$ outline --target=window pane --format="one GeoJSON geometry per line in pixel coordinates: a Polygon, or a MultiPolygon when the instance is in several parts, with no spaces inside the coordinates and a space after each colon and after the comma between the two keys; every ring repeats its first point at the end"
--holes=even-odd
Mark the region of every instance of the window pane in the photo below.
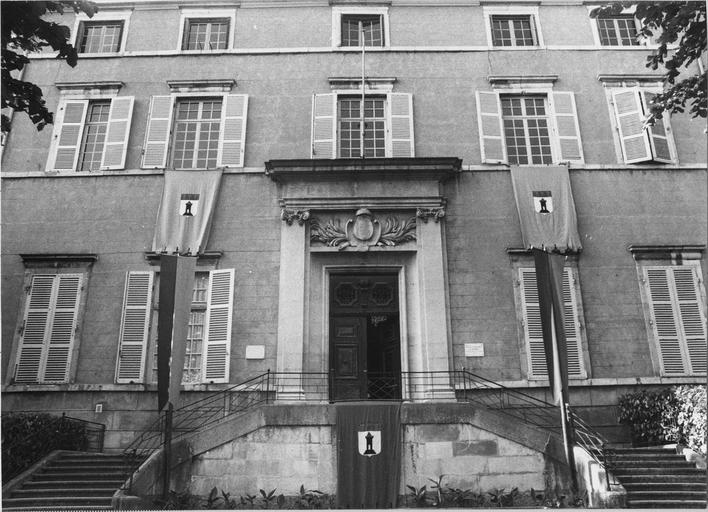
{"type": "Polygon", "coordinates": [[[94,171],[100,169],[104,146],[110,108],[110,101],[102,101],[100,102],[91,102],[89,106],[80,150],[78,166],[78,171],[94,171]]]}
{"type": "Polygon", "coordinates": [[[207,169],[216,167],[221,120],[222,99],[186,99],[177,101],[176,116],[172,153],[172,161],[174,169],[207,169]]]}
{"type": "Polygon", "coordinates": [[[191,19],[186,21],[185,33],[183,42],[182,49],[187,50],[207,50],[226,49],[228,45],[229,26],[230,22],[228,19],[191,19]]]}
{"type": "Polygon", "coordinates": [[[342,15],[341,20],[341,46],[361,46],[361,36],[363,33],[364,46],[376,46],[380,47],[384,45],[383,28],[383,21],[381,15],[342,15]]]}
{"type": "MultiPolygon", "coordinates": [[[[345,98],[339,98],[339,156],[343,158],[356,158],[361,157],[362,136],[361,127],[361,98],[345,98]]],[[[370,158],[385,157],[385,142],[386,138],[385,115],[385,100],[381,98],[365,98],[364,107],[364,131],[363,136],[364,156],[370,158]]]]}
{"type": "Polygon", "coordinates": [[[81,26],[81,36],[79,46],[79,53],[109,53],[119,51],[123,22],[84,22],[81,26]]]}
{"type": "Polygon", "coordinates": [[[531,15],[514,16],[500,15],[491,15],[492,42],[493,46],[532,46],[536,45],[535,29],[531,15]]]}
{"type": "Polygon", "coordinates": [[[552,164],[552,156],[548,117],[546,113],[545,97],[539,96],[502,96],[501,99],[504,134],[507,146],[507,151],[510,164],[552,164]]]}
{"type": "Polygon", "coordinates": [[[598,31],[601,45],[606,46],[627,46],[638,45],[637,36],[637,31],[634,17],[630,15],[617,16],[598,18],[597,21],[598,31]]]}

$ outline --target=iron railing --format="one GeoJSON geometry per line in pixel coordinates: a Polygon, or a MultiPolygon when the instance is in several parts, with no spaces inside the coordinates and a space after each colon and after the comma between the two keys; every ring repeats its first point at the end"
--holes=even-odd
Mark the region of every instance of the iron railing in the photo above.
{"type": "Polygon", "coordinates": [[[102,452],[104,441],[106,425],[64,415],[60,417],[52,417],[44,423],[43,428],[33,430],[28,434],[16,437],[10,432],[4,430],[11,416],[20,417],[25,416],[29,425],[39,423],[31,419],[39,414],[32,412],[14,411],[10,413],[3,414],[3,430],[2,453],[3,460],[2,477],[3,483],[7,482],[55,450],[70,450],[94,452],[102,452]]]}
{"type": "MultiPolygon", "coordinates": [[[[172,411],[172,442],[229,417],[243,413],[260,405],[270,403],[277,399],[281,401],[334,402],[349,400],[380,400],[465,402],[503,414],[558,435],[562,432],[559,407],[515,389],[510,388],[462,369],[449,371],[378,373],[368,373],[360,393],[354,398],[345,399],[331,395],[330,390],[335,390],[333,373],[323,372],[267,372],[209,396],[189,402],[172,411]]],[[[142,461],[162,446],[166,413],[160,412],[156,421],[140,434],[124,451],[132,475],[142,461]]],[[[576,427],[576,443],[586,449],[595,460],[606,470],[610,469],[606,439],[571,411],[571,417],[576,427]]]]}

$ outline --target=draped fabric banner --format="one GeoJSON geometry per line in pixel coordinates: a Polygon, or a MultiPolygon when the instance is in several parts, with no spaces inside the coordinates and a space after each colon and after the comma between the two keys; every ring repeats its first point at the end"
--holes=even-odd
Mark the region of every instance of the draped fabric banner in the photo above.
{"type": "Polygon", "coordinates": [[[213,211],[216,201],[223,169],[215,169],[206,171],[185,171],[165,170],[163,194],[159,209],[154,236],[152,250],[159,253],[199,254],[205,249],[208,239],[213,211]]]}
{"type": "Polygon", "coordinates": [[[336,404],[336,424],[338,444],[337,508],[395,508],[397,504],[399,485],[401,431],[400,416],[400,403],[360,403],[351,404],[336,404]]]}
{"type": "Polygon", "coordinates": [[[511,177],[519,215],[524,246],[528,248],[533,247],[545,248],[563,253],[567,251],[577,251],[582,248],[578,232],[576,212],[570,184],[568,168],[564,166],[511,166],[511,177]]]}
{"type": "Polygon", "coordinates": [[[550,254],[539,249],[532,249],[534,257],[542,328],[546,361],[550,386],[553,392],[555,403],[559,403],[562,398],[568,396],[567,344],[564,325],[564,304],[562,290],[565,257],[557,254],[550,254]]]}
{"type": "Polygon", "coordinates": [[[158,322],[157,365],[158,397],[158,411],[162,409],[168,402],[177,403],[182,377],[186,348],[188,327],[194,282],[194,277],[197,258],[163,254],[160,258],[160,280],[158,322]]]}

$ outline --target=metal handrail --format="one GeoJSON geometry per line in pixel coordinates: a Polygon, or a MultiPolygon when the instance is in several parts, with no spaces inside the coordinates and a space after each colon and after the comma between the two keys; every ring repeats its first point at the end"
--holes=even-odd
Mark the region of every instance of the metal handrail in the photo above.
{"type": "MultiPolygon", "coordinates": [[[[3,482],[7,482],[54,450],[75,450],[102,453],[104,443],[106,424],[99,423],[68,416],[64,413],[61,417],[53,416],[62,423],[66,423],[78,427],[76,433],[80,438],[80,445],[70,441],[62,436],[57,436],[57,423],[47,425],[41,430],[37,430],[17,439],[9,439],[3,431],[3,482]],[[30,445],[34,448],[29,457],[27,451],[23,450],[21,454],[15,454],[18,447],[30,445]]],[[[2,415],[6,418],[13,416],[38,414],[34,412],[22,411],[13,411],[2,415]]]]}

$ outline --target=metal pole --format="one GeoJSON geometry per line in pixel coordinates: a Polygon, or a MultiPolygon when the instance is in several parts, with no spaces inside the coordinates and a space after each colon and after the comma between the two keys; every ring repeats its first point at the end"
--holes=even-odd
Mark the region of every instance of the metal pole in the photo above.
{"type": "Polygon", "coordinates": [[[364,36],[363,23],[360,19],[358,23],[360,42],[362,46],[361,67],[361,94],[360,117],[360,158],[365,158],[364,151],[365,123],[365,112],[364,108],[365,104],[365,43],[364,36]]]}
{"type": "Polygon", "coordinates": [[[168,402],[165,412],[165,420],[163,436],[163,460],[164,464],[163,479],[163,499],[167,499],[169,495],[171,464],[171,449],[172,435],[173,413],[173,406],[172,402],[168,402]]]}

